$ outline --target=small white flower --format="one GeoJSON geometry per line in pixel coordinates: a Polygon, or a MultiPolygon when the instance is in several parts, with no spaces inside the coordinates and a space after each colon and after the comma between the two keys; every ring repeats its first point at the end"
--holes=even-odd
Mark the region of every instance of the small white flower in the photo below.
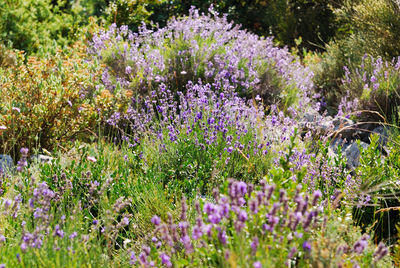
{"type": "Polygon", "coordinates": [[[95,157],[91,156],[87,156],[87,160],[88,160],[94,163],[98,161],[97,160],[95,157]]]}
{"type": "Polygon", "coordinates": [[[124,247],[125,249],[130,242],[131,244],[131,240],[129,239],[125,239],[123,242],[124,247]]]}

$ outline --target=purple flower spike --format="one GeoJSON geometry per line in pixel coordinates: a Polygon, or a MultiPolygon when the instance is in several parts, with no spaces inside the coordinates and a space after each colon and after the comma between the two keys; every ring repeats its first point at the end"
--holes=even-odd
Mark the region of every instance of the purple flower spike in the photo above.
{"type": "Polygon", "coordinates": [[[251,243],[252,254],[254,255],[256,254],[259,243],[259,241],[258,237],[254,237],[251,243]]]}
{"type": "Polygon", "coordinates": [[[375,261],[379,261],[380,260],[388,254],[389,252],[388,248],[383,244],[385,243],[380,242],[373,255],[375,259],[375,261]]]}
{"type": "Polygon", "coordinates": [[[353,248],[354,252],[358,254],[362,254],[366,248],[367,248],[368,244],[369,235],[363,235],[363,237],[358,241],[354,244],[353,248]]]}
{"type": "Polygon", "coordinates": [[[240,210],[238,214],[238,220],[242,222],[248,221],[246,220],[248,219],[247,212],[245,210],[240,210]]]}
{"type": "Polygon", "coordinates": [[[305,241],[302,246],[304,250],[305,251],[309,251],[307,252],[311,251],[311,244],[307,241],[305,241]]]}
{"type": "Polygon", "coordinates": [[[151,220],[152,223],[157,226],[161,223],[161,219],[157,216],[153,216],[151,220]]]}
{"type": "Polygon", "coordinates": [[[322,194],[322,192],[320,190],[316,190],[313,195],[313,199],[312,204],[314,207],[317,203],[319,198],[321,198],[322,194]]]}
{"type": "Polygon", "coordinates": [[[163,253],[160,256],[162,264],[166,266],[167,267],[172,267],[172,264],[170,258],[167,254],[163,253]]]}

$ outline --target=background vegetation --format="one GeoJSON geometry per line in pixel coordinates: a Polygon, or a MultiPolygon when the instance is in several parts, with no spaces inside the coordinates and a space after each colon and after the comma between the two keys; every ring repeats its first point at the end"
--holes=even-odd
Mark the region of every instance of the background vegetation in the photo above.
{"type": "Polygon", "coordinates": [[[265,267],[353,267],[389,267],[399,265],[400,256],[398,239],[399,143],[400,65],[399,61],[400,5],[395,0],[208,1],[120,0],[41,0],[13,1],[0,1],[0,252],[0,267],[51,266],[68,266],[265,267]],[[359,152],[357,167],[348,165],[346,149],[354,146],[342,140],[342,146],[337,146],[337,129],[346,126],[350,120],[366,129],[362,144],[351,137],[359,152]],[[369,135],[378,125],[384,129],[377,135],[369,135]],[[318,125],[306,118],[311,115],[319,120],[318,125]]]}

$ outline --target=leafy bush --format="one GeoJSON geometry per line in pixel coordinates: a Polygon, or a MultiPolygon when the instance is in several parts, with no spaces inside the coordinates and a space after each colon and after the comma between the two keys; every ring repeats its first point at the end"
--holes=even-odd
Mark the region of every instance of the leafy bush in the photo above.
{"type": "Polygon", "coordinates": [[[138,27],[144,23],[149,24],[150,20],[149,19],[153,12],[149,10],[148,6],[156,7],[166,1],[164,0],[116,0],[114,1],[109,1],[110,3],[106,8],[104,14],[108,22],[115,23],[120,26],[124,25],[128,25],[131,29],[138,30],[138,27]]]}
{"type": "Polygon", "coordinates": [[[397,194],[399,189],[398,182],[400,175],[399,170],[400,164],[399,160],[400,152],[398,148],[398,138],[391,141],[386,149],[391,153],[386,157],[382,157],[380,148],[381,144],[380,142],[384,137],[373,135],[371,138],[371,145],[365,150],[361,150],[360,165],[355,171],[355,176],[358,177],[360,184],[359,188],[355,190],[359,196],[357,204],[353,211],[354,222],[365,229],[370,228],[374,230],[376,235],[375,239],[378,241],[387,241],[392,244],[397,240],[398,231],[395,227],[399,224],[400,218],[398,210],[393,208],[399,207],[400,203],[397,194]]]}
{"type": "Polygon", "coordinates": [[[2,43],[15,49],[23,50],[29,55],[33,53],[47,53],[55,44],[61,47],[71,45],[75,42],[82,31],[81,27],[86,24],[89,24],[88,18],[82,15],[90,15],[82,13],[83,8],[77,0],[73,3],[68,3],[71,1],[33,0],[24,1],[20,0],[13,1],[0,1],[0,38],[2,43]]]}
{"type": "Polygon", "coordinates": [[[375,1],[360,0],[356,1],[344,1],[343,5],[335,11],[335,13],[344,31],[344,38],[347,35],[356,40],[362,48],[362,53],[367,53],[375,57],[380,56],[388,60],[389,60],[400,55],[400,46],[397,41],[397,37],[400,33],[400,19],[399,17],[400,7],[397,1],[393,0],[379,0],[375,1]]]}
{"type": "Polygon", "coordinates": [[[337,40],[326,45],[326,52],[319,55],[313,56],[316,58],[309,66],[314,73],[314,79],[316,90],[323,98],[329,112],[333,114],[337,112],[338,106],[343,96],[346,96],[347,92],[343,91],[341,87],[345,72],[344,66],[349,66],[350,68],[354,66],[359,66],[364,55],[363,49],[354,37],[340,40],[337,40]]]}
{"type": "Polygon", "coordinates": [[[52,59],[42,59],[35,57],[26,58],[27,63],[20,63],[15,67],[0,69],[0,92],[2,99],[0,106],[0,125],[4,128],[0,137],[1,141],[0,147],[2,152],[16,155],[19,148],[24,146],[31,148],[43,147],[50,150],[80,135],[95,125],[96,113],[93,103],[85,95],[94,90],[94,85],[96,71],[93,65],[86,63],[84,59],[84,53],[85,47],[78,44],[71,54],[65,53],[57,53],[52,59]]]}

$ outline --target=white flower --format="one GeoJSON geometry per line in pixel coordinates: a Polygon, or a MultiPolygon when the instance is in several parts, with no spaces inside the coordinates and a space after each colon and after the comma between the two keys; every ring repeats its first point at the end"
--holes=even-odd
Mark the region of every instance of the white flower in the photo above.
{"type": "Polygon", "coordinates": [[[87,160],[88,160],[94,163],[98,161],[97,160],[95,157],[91,156],[87,156],[87,160]]]}

